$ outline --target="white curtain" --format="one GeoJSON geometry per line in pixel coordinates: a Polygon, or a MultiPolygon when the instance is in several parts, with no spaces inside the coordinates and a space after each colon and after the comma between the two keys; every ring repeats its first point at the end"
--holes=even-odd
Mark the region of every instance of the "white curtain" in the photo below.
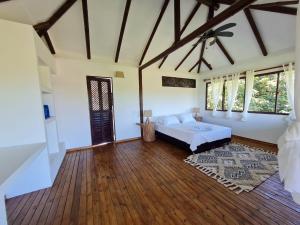
{"type": "Polygon", "coordinates": [[[224,78],[222,77],[220,78],[213,78],[211,82],[212,88],[212,94],[213,106],[213,110],[212,115],[215,116],[216,116],[217,108],[220,98],[221,95],[223,90],[224,78]]]}
{"type": "Polygon", "coordinates": [[[253,92],[254,78],[254,70],[251,70],[246,72],[246,90],[245,95],[244,110],[242,114],[242,121],[247,121],[248,113],[248,111],[252,97],[253,92]]]}
{"type": "Polygon", "coordinates": [[[283,72],[285,76],[285,80],[287,92],[288,103],[291,109],[291,111],[287,119],[289,123],[294,120],[296,119],[295,113],[294,102],[294,94],[295,94],[294,90],[295,72],[293,69],[293,66],[291,62],[288,66],[288,67],[283,66],[284,72],[283,72]]]}
{"type": "Polygon", "coordinates": [[[230,76],[227,77],[226,85],[227,83],[227,97],[228,109],[226,116],[227,118],[231,118],[232,116],[232,109],[236,100],[239,85],[239,81],[240,75],[238,72],[237,74],[233,74],[230,79],[230,76]]]}
{"type": "Polygon", "coordinates": [[[278,143],[279,153],[278,151],[279,174],[281,179],[284,183],[285,189],[292,193],[294,200],[300,205],[300,181],[299,177],[300,165],[300,122],[293,122],[288,128],[283,135],[279,138],[278,143]]]}

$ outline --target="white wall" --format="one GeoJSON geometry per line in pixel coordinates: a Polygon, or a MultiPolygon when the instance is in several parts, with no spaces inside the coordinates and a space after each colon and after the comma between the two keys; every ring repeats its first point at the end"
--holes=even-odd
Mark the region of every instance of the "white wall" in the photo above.
{"type": "MultiPolygon", "coordinates": [[[[122,140],[140,137],[140,127],[135,124],[139,121],[139,98],[138,75],[138,68],[124,65],[103,63],[77,59],[57,58],[57,67],[58,75],[54,78],[53,85],[55,92],[56,115],[58,123],[59,138],[66,143],[66,148],[73,148],[91,145],[91,139],[88,100],[86,81],[86,75],[94,76],[113,77],[113,88],[115,112],[116,140],[122,140]],[[125,78],[114,78],[115,71],[123,71],[125,74],[125,78]]],[[[181,73],[171,72],[165,72],[155,69],[143,71],[144,105],[144,109],[152,109],[154,115],[162,115],[186,112],[191,111],[191,108],[199,105],[198,89],[176,88],[162,88],[161,79],[161,75],[170,76],[174,76],[190,78],[198,78],[194,75],[185,75],[181,73]]]]}
{"type": "Polygon", "coordinates": [[[200,97],[201,95],[200,103],[201,113],[203,117],[205,122],[209,122],[226,126],[231,127],[234,135],[241,136],[257,140],[273,143],[277,143],[278,138],[283,134],[286,129],[288,125],[285,119],[287,117],[283,115],[257,114],[249,113],[247,122],[240,122],[241,113],[233,113],[233,117],[229,119],[225,118],[226,114],[225,112],[218,112],[216,117],[212,117],[212,111],[205,111],[205,90],[206,88],[203,79],[215,76],[225,75],[236,72],[240,72],[244,71],[248,69],[260,69],[267,68],[280,65],[286,63],[291,62],[295,60],[295,55],[293,52],[260,58],[242,64],[231,66],[201,74],[200,89],[200,97]]]}
{"type": "MultiPolygon", "coordinates": [[[[186,73],[181,73],[173,71],[164,71],[156,69],[146,69],[143,73],[144,109],[151,109],[153,113],[153,116],[168,115],[173,114],[177,114],[185,112],[191,112],[193,107],[199,107],[199,102],[200,98],[198,88],[188,88],[166,87],[162,87],[162,76],[168,76],[184,78],[198,79],[199,75],[192,74],[186,73]]],[[[197,85],[199,85],[197,80],[197,85]]]]}
{"type": "Polygon", "coordinates": [[[62,141],[65,141],[67,148],[73,148],[91,145],[91,140],[88,99],[86,77],[88,75],[92,76],[113,77],[116,71],[123,71],[125,74],[125,78],[113,78],[113,88],[115,112],[116,135],[116,139],[120,140],[132,138],[140,136],[140,129],[136,124],[139,120],[138,76],[137,68],[125,66],[111,65],[79,60],[58,58],[57,61],[57,67],[58,75],[54,78],[53,85],[55,92],[55,97],[56,113],[58,124],[59,136],[62,141]]]}
{"type": "Polygon", "coordinates": [[[41,96],[40,92],[37,60],[34,41],[32,26],[1,20],[0,21],[1,38],[0,47],[0,133],[0,147],[19,145],[34,143],[45,142],[45,136],[41,96]]]}

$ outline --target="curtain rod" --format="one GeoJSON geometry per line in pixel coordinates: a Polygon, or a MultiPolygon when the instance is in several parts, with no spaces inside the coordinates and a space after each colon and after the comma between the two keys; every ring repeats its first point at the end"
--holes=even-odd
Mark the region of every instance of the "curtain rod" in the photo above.
{"type": "MultiPolygon", "coordinates": [[[[271,67],[263,69],[253,71],[255,72],[258,73],[256,72],[260,72],[273,69],[282,68],[283,65],[278,66],[272,67],[271,67]]],[[[240,75],[244,75],[240,77],[244,77],[246,76],[246,72],[248,71],[244,71],[240,73],[240,75]]],[[[210,81],[212,79],[210,78],[206,78],[208,79],[203,79],[204,82],[210,81]]],[[[284,66],[288,66],[290,64],[284,64],[284,66]]],[[[223,76],[223,78],[225,78],[228,76],[223,76]]],[[[292,63],[292,65],[295,65],[295,63],[292,63]]],[[[233,75],[227,75],[230,77],[233,75]]]]}

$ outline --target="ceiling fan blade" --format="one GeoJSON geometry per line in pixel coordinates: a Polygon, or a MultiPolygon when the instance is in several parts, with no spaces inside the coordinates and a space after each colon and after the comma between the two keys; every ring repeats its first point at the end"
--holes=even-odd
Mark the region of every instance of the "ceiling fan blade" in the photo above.
{"type": "Polygon", "coordinates": [[[221,32],[222,31],[233,27],[236,26],[236,23],[229,23],[227,24],[226,24],[214,30],[215,33],[221,32]]]}
{"type": "Polygon", "coordinates": [[[225,32],[220,32],[216,33],[216,36],[229,37],[233,37],[234,33],[229,31],[223,31],[225,32]]]}

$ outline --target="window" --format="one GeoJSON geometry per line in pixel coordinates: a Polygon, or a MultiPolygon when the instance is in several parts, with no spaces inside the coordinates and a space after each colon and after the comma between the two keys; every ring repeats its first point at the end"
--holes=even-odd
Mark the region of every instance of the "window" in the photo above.
{"type": "Polygon", "coordinates": [[[291,109],[288,103],[287,92],[285,80],[285,76],[284,74],[280,74],[278,88],[277,105],[276,109],[276,113],[283,114],[288,114],[291,110],[291,109]]]}
{"type": "MultiPolygon", "coordinates": [[[[233,107],[232,111],[235,111],[242,112],[244,108],[245,89],[245,78],[240,78],[239,83],[239,85],[236,99],[234,104],[233,107]]],[[[224,106],[224,110],[227,110],[228,105],[227,100],[227,86],[225,83],[225,93],[224,106]]]]}
{"type": "Polygon", "coordinates": [[[263,75],[255,76],[254,79],[253,93],[249,108],[249,111],[256,112],[274,112],[276,103],[276,99],[277,81],[278,75],[276,74],[272,74],[268,75],[263,75]]]}
{"type": "MultiPolygon", "coordinates": [[[[243,111],[244,106],[245,86],[245,78],[240,78],[238,91],[237,96],[235,103],[233,107],[233,111],[243,111]]],[[[227,87],[226,82],[225,80],[224,85],[222,96],[219,97],[221,98],[219,101],[217,110],[220,111],[226,111],[227,109],[227,87]],[[224,97],[224,102],[223,100],[224,97]]],[[[207,94],[206,103],[206,110],[211,110],[213,109],[212,90],[211,84],[209,81],[206,85],[207,94]]]]}
{"type": "MultiPolygon", "coordinates": [[[[288,114],[291,110],[288,104],[287,94],[284,75],[281,70],[280,72],[266,74],[262,74],[256,75],[254,79],[253,94],[250,105],[249,110],[250,113],[259,113],[282,114],[288,114]]],[[[233,107],[233,111],[242,112],[244,107],[245,94],[246,78],[240,78],[239,86],[237,96],[235,103],[233,107]]],[[[227,90],[226,81],[225,81],[222,95],[220,100],[218,106],[217,110],[222,111],[227,111],[227,90]]],[[[206,85],[206,110],[213,110],[212,91],[211,84],[209,81],[206,85]]]]}
{"type": "MultiPolygon", "coordinates": [[[[206,102],[206,109],[208,110],[212,110],[213,108],[212,90],[212,88],[211,83],[206,83],[206,90],[207,92],[206,97],[207,95],[206,102]]],[[[220,99],[218,105],[217,110],[222,110],[223,95],[219,97],[221,98],[220,99]]]]}

